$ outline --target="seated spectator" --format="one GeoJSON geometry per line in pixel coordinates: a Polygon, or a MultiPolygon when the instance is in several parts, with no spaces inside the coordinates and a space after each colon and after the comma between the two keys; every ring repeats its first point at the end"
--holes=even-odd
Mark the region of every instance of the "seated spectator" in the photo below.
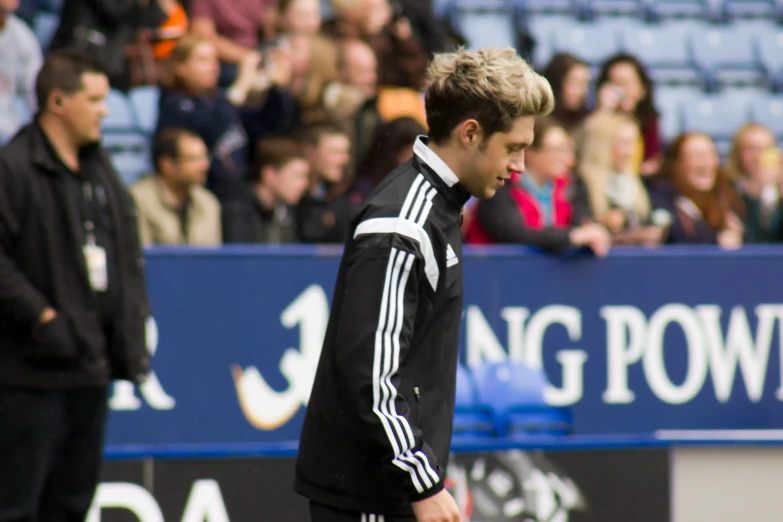
{"type": "Polygon", "coordinates": [[[324,29],[327,34],[342,39],[360,39],[366,42],[374,51],[378,61],[378,85],[405,87],[420,91],[424,86],[428,57],[421,45],[416,39],[408,20],[402,17],[395,21],[392,18],[392,10],[388,0],[333,0],[332,4],[335,12],[335,19],[326,23],[324,29]]]}
{"type": "Polygon", "coordinates": [[[36,112],[35,89],[36,76],[42,64],[42,53],[35,36],[29,26],[14,14],[19,5],[19,0],[0,0],[0,145],[11,138],[22,125],[17,111],[16,98],[20,98],[31,115],[36,112]]]}
{"type": "Polygon", "coordinates": [[[667,211],[673,217],[666,242],[682,244],[717,244],[725,248],[739,248],[743,242],[744,228],[740,217],[744,214],[744,204],[720,167],[718,154],[712,141],[708,136],[697,133],[686,133],[673,140],[662,165],[659,178],[651,189],[650,195],[654,208],[667,211]]]}
{"type": "Polygon", "coordinates": [[[322,24],[320,0],[280,0],[277,2],[276,19],[276,25],[280,36],[284,37],[297,36],[313,36],[318,34],[322,24]]]}
{"type": "Polygon", "coordinates": [[[332,123],[324,122],[311,125],[303,130],[303,139],[308,160],[311,166],[310,185],[308,190],[299,205],[297,213],[299,235],[303,243],[343,243],[348,232],[353,211],[349,195],[346,189],[349,182],[346,172],[350,162],[350,141],[347,133],[332,123]]]}
{"type": "Polygon", "coordinates": [[[250,178],[251,189],[241,197],[237,197],[225,202],[223,206],[224,243],[260,243],[271,244],[294,243],[299,241],[295,216],[295,207],[308,187],[310,166],[300,143],[290,138],[270,137],[259,141],[257,157],[258,167],[250,178]]]}
{"type": "Polygon", "coordinates": [[[300,114],[298,120],[303,125],[325,120],[331,120],[347,126],[352,122],[356,112],[365,99],[362,89],[339,81],[340,50],[334,41],[321,35],[301,36],[290,37],[293,55],[292,63],[293,75],[290,91],[295,100],[300,114]]]}
{"type": "Polygon", "coordinates": [[[413,145],[417,137],[426,133],[426,129],[415,120],[411,118],[399,118],[376,128],[371,144],[364,158],[356,172],[356,176],[352,188],[352,199],[359,203],[368,197],[373,190],[379,185],[386,175],[400,165],[411,159],[413,155],[413,145]]]}
{"type": "Polygon", "coordinates": [[[753,174],[746,180],[742,194],[746,208],[745,222],[747,242],[755,243],[778,243],[783,242],[783,198],[781,198],[781,188],[783,184],[783,155],[780,150],[774,147],[769,147],[761,155],[758,162],[758,168],[753,170],[753,174]]]}
{"type": "Polygon", "coordinates": [[[775,147],[775,139],[771,131],[761,124],[753,122],[744,125],[736,132],[732,141],[732,145],[726,159],[726,173],[729,179],[741,193],[745,191],[745,184],[752,178],[758,175],[762,153],[771,148],[775,147]]]}
{"type": "Polygon", "coordinates": [[[566,131],[556,120],[545,117],[536,119],[536,132],[531,147],[525,151],[525,172],[514,173],[509,181],[497,191],[493,198],[479,201],[475,207],[475,215],[466,235],[466,242],[473,244],[508,243],[529,245],[547,250],[555,250],[571,246],[588,246],[596,255],[605,256],[611,244],[610,235],[604,227],[592,222],[586,201],[572,201],[573,183],[568,171],[572,146],[566,131]]]}
{"type": "Polygon", "coordinates": [[[156,173],[142,178],[129,188],[137,206],[140,238],[143,246],[168,245],[221,246],[220,204],[214,196],[203,187],[209,167],[209,159],[206,147],[200,137],[186,130],[172,128],[164,131],[157,136],[153,151],[153,157],[156,173]]]}
{"type": "MultiPolygon", "coordinates": [[[[192,31],[210,40],[214,43],[221,66],[220,86],[228,86],[234,82],[239,72],[239,64],[251,54],[258,54],[261,41],[259,34],[273,30],[275,6],[276,0],[189,0],[189,9],[192,31]]],[[[256,56],[254,60],[260,63],[260,57],[256,56]]]]}
{"type": "Polygon", "coordinates": [[[596,110],[584,123],[588,129],[594,118],[604,113],[618,112],[635,118],[640,128],[640,146],[637,150],[634,169],[644,176],[652,175],[658,171],[661,159],[661,144],[658,115],[653,98],[653,83],[641,62],[635,57],[625,54],[618,54],[605,62],[602,66],[597,79],[597,94],[598,106],[596,110]]]}
{"type": "Polygon", "coordinates": [[[201,137],[209,149],[212,160],[206,186],[222,200],[240,187],[244,188],[250,158],[249,143],[254,142],[264,136],[276,133],[288,125],[293,104],[288,94],[283,90],[290,80],[290,70],[277,69],[278,76],[272,78],[272,87],[268,90],[264,105],[259,109],[242,106],[255,80],[258,64],[256,55],[250,55],[242,62],[238,79],[225,96],[216,89],[219,70],[215,46],[210,40],[195,34],[189,34],[180,40],[171,55],[173,83],[162,90],[159,102],[159,116],[157,130],[173,127],[185,128],[201,137]]]}
{"type": "Polygon", "coordinates": [[[574,132],[583,122],[588,115],[587,100],[590,84],[590,71],[588,66],[585,62],[570,54],[562,53],[554,55],[543,71],[543,75],[548,79],[556,99],[556,105],[551,115],[569,132],[574,132]]]}
{"type": "Polygon", "coordinates": [[[650,246],[659,245],[663,239],[664,229],[661,225],[652,224],[649,196],[637,170],[635,159],[639,144],[639,127],[631,117],[620,113],[605,112],[596,116],[585,134],[582,156],[579,169],[588,191],[592,213],[596,221],[606,226],[612,233],[614,242],[620,244],[640,244],[650,246]]]}

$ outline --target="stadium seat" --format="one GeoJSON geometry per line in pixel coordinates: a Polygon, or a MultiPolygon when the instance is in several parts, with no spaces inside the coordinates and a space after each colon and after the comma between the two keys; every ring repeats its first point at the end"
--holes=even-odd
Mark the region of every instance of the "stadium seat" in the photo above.
{"type": "Polygon", "coordinates": [[[536,41],[536,45],[533,55],[533,59],[534,63],[543,68],[548,62],[554,54],[553,47],[554,34],[570,31],[578,22],[569,16],[555,15],[546,15],[542,14],[526,18],[526,26],[527,30],[536,41]]]}
{"type": "Polygon", "coordinates": [[[615,33],[607,30],[599,23],[581,23],[575,25],[568,30],[554,32],[552,43],[554,52],[568,52],[578,56],[590,64],[596,66],[620,50],[618,39],[615,33]]]}
{"type": "Polygon", "coordinates": [[[717,2],[720,0],[648,0],[647,5],[651,17],[656,20],[685,17],[706,20],[713,20],[717,15],[717,2]]]}
{"type": "Polygon", "coordinates": [[[59,15],[49,12],[38,12],[35,17],[33,27],[36,38],[41,48],[45,53],[48,49],[51,41],[59,25],[59,15]]]}
{"type": "Polygon", "coordinates": [[[701,90],[694,87],[657,85],[654,90],[654,102],[660,113],[659,117],[660,131],[663,142],[668,144],[678,136],[682,131],[682,105],[701,96],[701,90]]]}
{"type": "Polygon", "coordinates": [[[757,98],[751,101],[750,106],[751,120],[766,126],[772,131],[778,141],[783,141],[783,96],[768,96],[757,98]]]}
{"type": "Polygon", "coordinates": [[[154,133],[158,118],[158,103],[160,92],[157,87],[149,86],[133,88],[129,94],[129,99],[134,112],[135,120],[140,130],[149,134],[154,133]]]}
{"type": "Polygon", "coordinates": [[[148,157],[144,154],[139,154],[131,152],[118,152],[111,155],[112,162],[119,174],[121,179],[125,185],[131,185],[141,177],[146,174],[152,171],[148,157]]]}
{"type": "Polygon", "coordinates": [[[468,42],[468,48],[475,49],[486,47],[517,47],[517,18],[514,8],[509,2],[499,1],[461,0],[455,4],[453,19],[457,30],[461,32],[468,42]]]}
{"type": "Polygon", "coordinates": [[[713,89],[721,85],[752,84],[761,84],[764,77],[763,72],[754,52],[754,39],[750,32],[738,31],[731,27],[724,28],[711,28],[706,31],[692,33],[690,39],[693,62],[702,70],[708,80],[708,86],[713,89]]]}
{"type": "Polygon", "coordinates": [[[618,16],[618,15],[636,18],[640,20],[644,19],[646,11],[644,2],[641,0],[583,0],[584,4],[583,10],[587,19],[595,19],[596,17],[613,16],[618,16]]]}
{"type": "Polygon", "coordinates": [[[706,94],[682,106],[683,126],[684,131],[703,132],[713,137],[720,153],[725,153],[736,130],[748,120],[749,113],[747,103],[741,98],[735,98],[729,93],[706,94]]]}
{"type": "Polygon", "coordinates": [[[783,2],[780,0],[722,0],[722,14],[725,20],[731,20],[742,17],[749,17],[765,19],[779,19],[783,9],[783,2]]]}
{"type": "Polygon", "coordinates": [[[770,84],[777,90],[783,90],[783,30],[779,30],[765,35],[756,39],[757,50],[760,62],[765,74],[769,80],[770,84]]]}
{"type": "Polygon", "coordinates": [[[137,130],[137,123],[129,100],[123,93],[115,89],[111,89],[106,99],[106,103],[109,113],[104,120],[103,127],[106,132],[129,132],[137,130]]]}
{"type": "Polygon", "coordinates": [[[655,83],[689,84],[693,85],[702,83],[702,76],[690,61],[686,36],[695,25],[689,25],[666,23],[662,24],[649,24],[641,27],[633,25],[620,28],[620,45],[624,52],[638,57],[644,64],[655,83]]]}
{"type": "Polygon", "coordinates": [[[457,374],[457,381],[453,435],[454,439],[474,438],[478,437],[485,438],[495,435],[495,424],[492,412],[488,407],[478,407],[475,387],[470,371],[462,365],[458,365],[457,374]]]}
{"type": "Polygon", "coordinates": [[[579,15],[580,7],[580,0],[512,0],[515,4],[526,16],[543,14],[556,15],[556,14],[563,15],[575,16],[579,15]]]}
{"type": "Polygon", "coordinates": [[[534,434],[541,435],[565,434],[570,430],[571,422],[570,410],[552,407],[546,404],[543,392],[547,382],[542,370],[534,370],[522,362],[507,360],[500,362],[484,362],[473,369],[478,405],[490,407],[495,414],[496,431],[500,436],[511,437],[526,437],[534,434]]]}

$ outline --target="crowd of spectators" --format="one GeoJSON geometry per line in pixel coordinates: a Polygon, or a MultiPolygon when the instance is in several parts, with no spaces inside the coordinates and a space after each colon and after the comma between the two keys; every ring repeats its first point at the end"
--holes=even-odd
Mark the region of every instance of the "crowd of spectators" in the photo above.
{"type": "MultiPolygon", "coordinates": [[[[215,246],[232,243],[342,243],[356,209],[390,171],[411,157],[414,138],[427,132],[422,93],[429,56],[465,43],[454,29],[434,15],[430,0],[331,0],[328,11],[320,0],[64,0],[58,29],[46,51],[68,47],[87,50],[102,58],[114,88],[123,91],[142,85],[158,85],[161,90],[152,155],[154,171],[129,187],[138,207],[143,244],[215,246]]],[[[589,65],[572,54],[556,54],[543,70],[557,97],[554,113],[537,121],[535,141],[526,153],[526,171],[518,174],[490,200],[470,200],[463,212],[463,230],[467,244],[524,244],[550,251],[583,246],[603,257],[613,245],[716,244],[726,248],[783,241],[783,159],[771,131],[753,121],[737,130],[727,158],[721,158],[710,136],[687,132],[666,145],[662,142],[652,80],[636,57],[622,53],[606,60],[592,79],[589,65]]],[[[10,139],[19,125],[13,100],[20,95],[35,109],[34,79],[43,55],[29,26],[14,13],[20,0],[0,0],[0,142],[10,139]]]]}

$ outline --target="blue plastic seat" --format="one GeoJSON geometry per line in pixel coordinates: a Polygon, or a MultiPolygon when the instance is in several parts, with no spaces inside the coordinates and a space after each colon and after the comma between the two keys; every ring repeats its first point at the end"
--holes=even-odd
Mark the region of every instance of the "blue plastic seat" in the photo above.
{"type": "Polygon", "coordinates": [[[129,98],[138,128],[144,132],[150,134],[154,133],[158,118],[159,109],[158,104],[160,95],[160,91],[157,87],[151,86],[145,86],[132,89],[129,94],[129,98]]]}
{"type": "Polygon", "coordinates": [[[715,141],[719,152],[724,153],[728,148],[733,135],[739,127],[748,121],[749,115],[748,105],[742,97],[735,97],[728,93],[703,95],[689,103],[683,105],[682,109],[683,119],[683,127],[685,131],[700,132],[710,135],[715,141]]]}
{"type": "Polygon", "coordinates": [[[502,437],[526,437],[534,434],[541,435],[565,434],[570,431],[571,421],[571,412],[567,409],[548,406],[544,399],[544,391],[547,381],[542,370],[535,370],[518,361],[507,360],[502,362],[484,363],[472,369],[476,385],[478,404],[488,406],[495,413],[496,431],[502,437]]]}
{"type": "Polygon", "coordinates": [[[527,16],[540,14],[577,16],[580,11],[580,0],[512,0],[519,9],[527,16]]]}
{"type": "Polygon", "coordinates": [[[644,0],[583,0],[584,4],[583,9],[587,17],[591,18],[603,16],[625,16],[634,18],[643,19],[646,13],[645,4],[644,0]]]}
{"type": "Polygon", "coordinates": [[[655,83],[689,84],[694,85],[702,83],[702,76],[700,72],[691,62],[688,50],[688,42],[686,36],[691,30],[698,29],[698,24],[686,24],[664,23],[663,24],[631,25],[620,28],[620,44],[624,52],[635,56],[643,62],[655,83]]]}
{"type": "Polygon", "coordinates": [[[533,55],[533,61],[541,67],[545,66],[554,54],[553,45],[554,35],[565,31],[569,31],[579,23],[569,16],[555,15],[536,15],[526,19],[526,27],[528,31],[536,41],[536,46],[533,55]]]}
{"type": "Polygon", "coordinates": [[[777,96],[769,96],[757,98],[750,103],[750,113],[751,120],[761,124],[769,128],[779,142],[783,139],[783,96],[779,95],[777,96]]]}
{"type": "Polygon", "coordinates": [[[504,0],[481,1],[477,0],[460,0],[454,4],[454,13],[452,17],[456,27],[463,35],[467,41],[469,49],[477,49],[487,47],[516,47],[517,41],[517,17],[513,5],[504,0]]]}
{"type": "Polygon", "coordinates": [[[742,17],[750,17],[764,19],[778,19],[783,11],[783,2],[780,0],[722,0],[722,13],[725,19],[730,20],[742,17]]]}
{"type": "Polygon", "coordinates": [[[778,29],[760,34],[756,39],[756,43],[759,60],[762,68],[770,83],[779,90],[783,90],[783,29],[778,29]]]}
{"type": "Polygon", "coordinates": [[[761,84],[764,76],[760,63],[756,59],[753,35],[749,32],[737,30],[731,27],[724,28],[711,28],[705,31],[691,33],[690,37],[692,58],[694,62],[703,72],[708,79],[710,86],[714,88],[719,85],[754,84],[761,84]]]}
{"type": "Polygon", "coordinates": [[[104,119],[103,124],[103,128],[105,132],[129,132],[138,130],[136,120],[129,100],[123,93],[115,89],[111,89],[105,100],[109,113],[104,119]]]}
{"type": "Polygon", "coordinates": [[[33,25],[34,33],[42,51],[46,52],[48,49],[51,41],[60,23],[59,16],[51,12],[42,12],[44,11],[36,13],[33,25]]]}
{"type": "Polygon", "coordinates": [[[669,143],[683,132],[682,111],[681,109],[684,104],[701,96],[702,92],[698,88],[694,87],[680,86],[674,87],[662,85],[657,85],[654,90],[654,98],[655,104],[660,113],[660,132],[664,143],[669,143]]]}
{"type": "Polygon", "coordinates": [[[647,5],[650,16],[656,20],[685,17],[706,20],[714,20],[718,15],[719,8],[718,4],[719,0],[648,0],[647,5]]]}
{"type": "Polygon", "coordinates": [[[620,48],[618,36],[613,31],[608,31],[599,23],[581,23],[573,26],[568,30],[555,32],[553,36],[553,49],[554,53],[565,52],[572,53],[592,65],[597,65],[618,52],[620,48]]]}
{"type": "Polygon", "coordinates": [[[457,383],[453,435],[454,440],[469,438],[487,438],[495,435],[495,423],[492,411],[487,407],[478,405],[475,387],[472,376],[469,370],[460,364],[457,370],[457,383]]]}
{"type": "Polygon", "coordinates": [[[111,160],[121,179],[125,185],[131,185],[144,175],[153,172],[147,155],[130,152],[118,152],[111,154],[111,160]]]}

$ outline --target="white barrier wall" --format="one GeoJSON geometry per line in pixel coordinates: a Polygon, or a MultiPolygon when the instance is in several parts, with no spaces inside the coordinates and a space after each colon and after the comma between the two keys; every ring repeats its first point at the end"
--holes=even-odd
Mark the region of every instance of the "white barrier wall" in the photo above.
{"type": "Polygon", "coordinates": [[[674,447],[671,453],[672,522],[780,522],[783,518],[783,447],[757,446],[753,447],[674,447]]]}

